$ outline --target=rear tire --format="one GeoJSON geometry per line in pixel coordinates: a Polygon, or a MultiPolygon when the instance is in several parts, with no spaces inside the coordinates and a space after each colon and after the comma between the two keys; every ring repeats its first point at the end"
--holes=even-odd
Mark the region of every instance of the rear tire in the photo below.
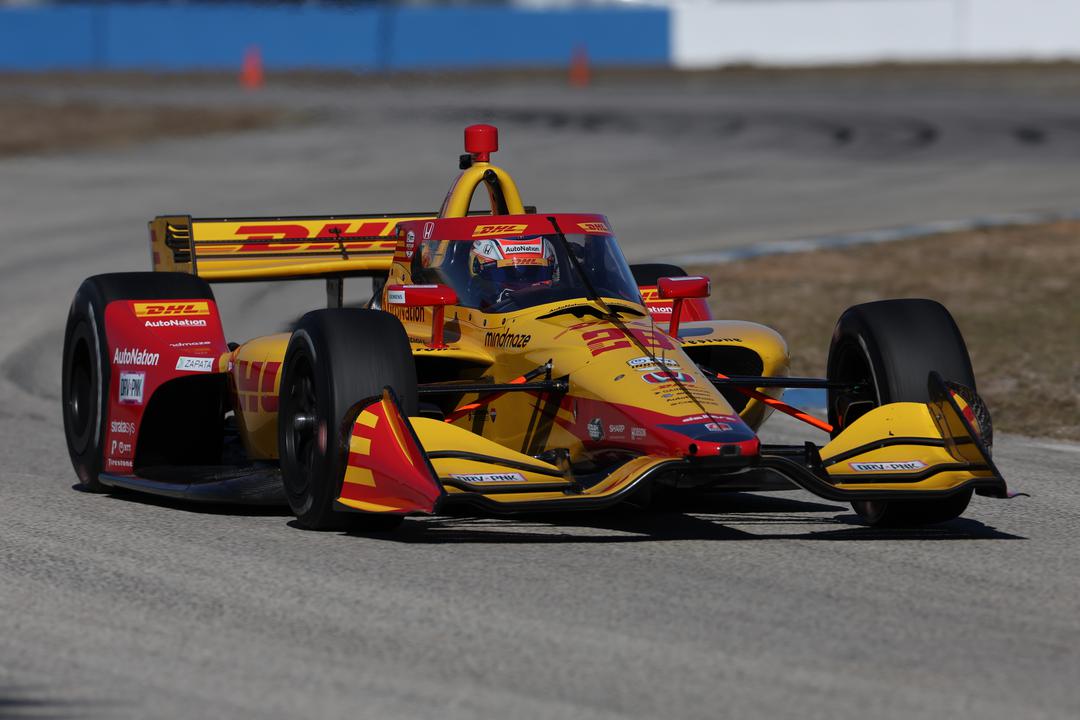
{"type": "MultiPolygon", "coordinates": [[[[924,298],[880,301],[853,306],[843,313],[835,328],[829,352],[827,376],[830,381],[853,382],[859,387],[851,391],[828,390],[828,419],[835,429],[834,436],[871,409],[892,402],[929,402],[928,378],[930,371],[937,371],[948,381],[962,385],[976,400],[974,376],[964,340],[951,315],[941,304],[924,298]]],[[[852,503],[854,510],[869,525],[881,527],[917,526],[945,522],[961,516],[972,496],[970,489],[942,499],[893,501],[857,501],[852,503]]],[[[978,399],[981,433],[987,438],[990,420],[984,404],[978,399]]]]}
{"type": "Polygon", "coordinates": [[[374,309],[327,309],[306,313],[298,323],[287,348],[279,399],[279,446],[285,494],[300,527],[316,530],[335,529],[389,530],[401,523],[401,516],[337,512],[333,507],[340,493],[348,449],[348,433],[340,432],[346,413],[357,402],[380,395],[385,386],[392,387],[406,415],[416,415],[418,399],[415,365],[405,329],[393,315],[374,309]]]}
{"type": "Polygon", "coordinates": [[[103,460],[111,370],[105,322],[105,309],[109,303],[119,300],[199,299],[214,300],[209,284],[197,277],[180,273],[136,272],[98,275],[86,279],[77,290],[70,309],[65,330],[62,365],[62,412],[66,439],[71,461],[84,489],[93,492],[104,492],[108,489],[99,480],[103,460]]]}

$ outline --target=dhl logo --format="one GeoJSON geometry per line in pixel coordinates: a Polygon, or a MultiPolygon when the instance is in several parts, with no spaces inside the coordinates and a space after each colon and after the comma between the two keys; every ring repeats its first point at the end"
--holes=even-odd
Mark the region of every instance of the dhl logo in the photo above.
{"type": "Polygon", "coordinates": [[[308,252],[360,252],[381,251],[392,252],[396,244],[392,241],[355,241],[351,242],[321,241],[319,242],[284,243],[277,242],[265,243],[240,243],[232,245],[201,245],[198,250],[200,257],[236,254],[258,253],[266,255],[303,253],[308,252]]]}
{"type": "Polygon", "coordinates": [[[278,412],[278,398],[277,383],[281,362],[258,362],[241,360],[235,363],[234,377],[238,394],[238,407],[249,412],[278,412]]]}
{"type": "Polygon", "coordinates": [[[485,225],[478,225],[474,230],[473,237],[481,237],[503,235],[512,235],[519,234],[525,231],[528,226],[523,224],[487,224],[485,225]]]}
{"type": "Polygon", "coordinates": [[[610,231],[606,224],[601,222],[587,222],[585,223],[579,223],[579,227],[586,232],[597,233],[602,233],[606,234],[611,232],[610,231]]]}
{"type": "Polygon", "coordinates": [[[210,314],[208,302],[167,303],[155,302],[156,303],[140,302],[133,303],[134,310],[136,317],[170,317],[205,316],[210,314]]]}
{"type": "Polygon", "coordinates": [[[368,239],[391,236],[399,219],[379,219],[370,221],[316,223],[290,223],[286,224],[276,223],[268,223],[248,224],[237,227],[233,234],[239,238],[255,241],[314,239],[352,239],[361,238],[368,239]]]}

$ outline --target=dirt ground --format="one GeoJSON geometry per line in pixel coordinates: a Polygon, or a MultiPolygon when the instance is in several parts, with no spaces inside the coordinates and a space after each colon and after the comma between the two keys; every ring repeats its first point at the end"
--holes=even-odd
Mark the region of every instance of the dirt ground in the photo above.
{"type": "Polygon", "coordinates": [[[248,130],[277,124],[285,119],[285,113],[270,109],[242,107],[208,109],[204,108],[145,105],[108,105],[76,100],[49,102],[20,96],[2,96],[0,102],[0,156],[62,152],[67,150],[132,144],[162,138],[191,136],[220,132],[248,130]]]}
{"type": "Polygon", "coordinates": [[[953,313],[968,345],[981,394],[990,406],[997,430],[1080,441],[1080,222],[1062,222],[1040,226],[1003,228],[948,234],[887,244],[766,257],[693,270],[713,277],[712,309],[716,317],[755,319],[779,330],[789,341],[795,375],[823,374],[833,325],[844,309],[852,304],[893,297],[925,297],[940,301],[953,313]]]}

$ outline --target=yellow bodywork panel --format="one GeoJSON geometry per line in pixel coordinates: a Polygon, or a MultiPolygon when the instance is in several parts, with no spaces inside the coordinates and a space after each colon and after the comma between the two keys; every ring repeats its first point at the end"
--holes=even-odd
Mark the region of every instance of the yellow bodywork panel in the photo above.
{"type": "Polygon", "coordinates": [[[820,451],[830,478],[841,489],[864,490],[949,490],[973,479],[995,477],[987,461],[961,422],[951,426],[941,424],[947,414],[939,405],[902,402],[878,407],[863,415],[820,451]]]}
{"type": "Polygon", "coordinates": [[[253,459],[274,459],[278,457],[278,398],[284,357],[290,337],[290,333],[281,333],[255,339],[240,346],[229,357],[231,369],[230,374],[236,394],[236,417],[241,437],[248,455],[253,459]]]}
{"type": "Polygon", "coordinates": [[[209,281],[234,281],[371,274],[389,271],[397,243],[395,229],[399,221],[435,217],[430,213],[369,216],[333,216],[310,218],[203,219],[186,216],[160,216],[149,222],[154,270],[193,273],[209,281]]]}
{"type": "MultiPolygon", "coordinates": [[[[685,351],[696,361],[707,367],[720,370],[725,366],[715,367],[707,361],[712,347],[722,352],[728,349],[752,351],[761,362],[760,375],[767,377],[781,377],[787,375],[789,368],[789,355],[786,342],[778,332],[766,326],[751,322],[731,320],[689,321],[681,324],[679,341],[685,351]]],[[[750,398],[738,415],[753,429],[759,428],[772,413],[772,409],[759,400],[750,398]]],[[[761,392],[775,399],[781,399],[783,392],[783,387],[756,388],[761,392]]],[[[755,371],[746,374],[759,374],[755,371]]]]}

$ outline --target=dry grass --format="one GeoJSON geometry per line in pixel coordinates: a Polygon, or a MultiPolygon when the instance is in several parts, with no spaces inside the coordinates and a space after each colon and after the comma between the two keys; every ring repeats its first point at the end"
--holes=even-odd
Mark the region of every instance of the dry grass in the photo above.
{"type": "Polygon", "coordinates": [[[189,107],[106,105],[82,101],[67,101],[51,103],[16,97],[0,97],[0,155],[36,154],[94,147],[126,145],[160,138],[202,135],[210,133],[250,130],[279,123],[286,117],[279,111],[256,108],[221,108],[209,109],[189,107]]]}
{"type": "Polygon", "coordinates": [[[967,341],[980,388],[993,413],[996,427],[1007,432],[1080,440],[1080,222],[1063,222],[1040,226],[1005,228],[951,234],[874,246],[758,258],[743,262],[696,269],[713,277],[712,309],[717,317],[753,319],[776,328],[787,337],[793,357],[793,374],[823,374],[832,327],[842,311],[851,304],[892,297],[925,297],[938,300],[952,311],[967,341]]]}

